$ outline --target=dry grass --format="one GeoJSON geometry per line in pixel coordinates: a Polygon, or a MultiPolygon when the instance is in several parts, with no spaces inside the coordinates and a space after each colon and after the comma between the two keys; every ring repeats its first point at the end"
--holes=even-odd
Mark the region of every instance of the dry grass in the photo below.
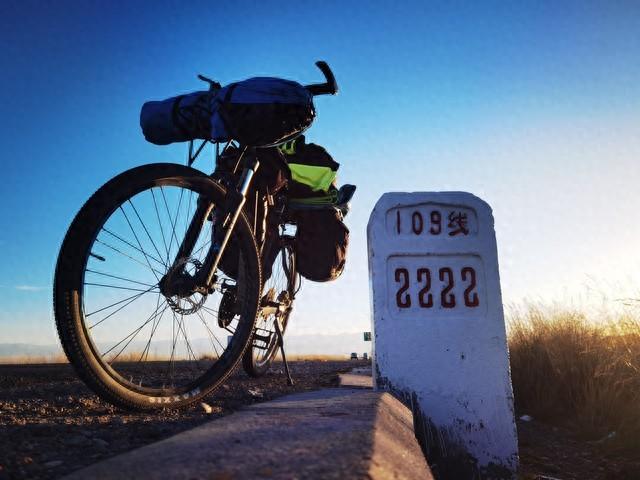
{"type": "Polygon", "coordinates": [[[581,312],[529,306],[523,310],[514,310],[509,321],[509,339],[511,368],[516,408],[519,412],[552,422],[569,423],[588,440],[606,439],[600,443],[611,448],[640,455],[640,317],[628,314],[607,315],[600,319],[588,318],[581,312]]]}
{"type": "MultiPolygon", "coordinates": [[[[9,364],[13,365],[26,364],[47,364],[68,363],[66,356],[62,353],[46,356],[28,355],[10,356],[0,357],[0,364],[9,364]]],[[[309,355],[299,354],[287,355],[287,359],[291,361],[342,361],[349,360],[350,355],[325,355],[313,354],[309,355]]],[[[141,356],[141,352],[131,352],[119,355],[118,362],[137,362],[141,356]]],[[[169,355],[163,355],[150,354],[145,357],[145,361],[169,361],[169,355]]],[[[215,356],[204,355],[199,357],[199,360],[208,360],[213,361],[217,359],[215,356]]],[[[177,361],[188,359],[180,357],[175,359],[177,361]]],[[[276,359],[280,360],[279,354],[276,359]]]]}
{"type": "Polygon", "coordinates": [[[57,353],[59,354],[47,355],[24,355],[6,356],[0,357],[0,364],[5,365],[35,364],[52,364],[69,363],[64,353],[57,353]]]}
{"type": "MultiPolygon", "coordinates": [[[[287,361],[342,361],[349,360],[350,356],[348,355],[328,355],[312,354],[310,355],[300,354],[287,355],[287,361]]],[[[123,363],[130,362],[138,362],[141,357],[141,352],[131,352],[129,353],[118,355],[118,361],[123,363]]],[[[145,356],[145,361],[170,361],[170,355],[159,355],[149,355],[145,356]]],[[[210,355],[200,355],[197,360],[204,361],[217,361],[218,357],[210,355]]],[[[185,356],[173,358],[176,361],[188,361],[192,358],[185,356]]],[[[277,360],[281,360],[279,353],[276,358],[277,360]]]]}
{"type": "MultiPolygon", "coordinates": [[[[351,359],[349,354],[342,355],[331,355],[309,354],[296,354],[288,355],[287,353],[287,360],[290,361],[343,361],[351,359]]],[[[282,360],[279,353],[276,358],[279,360],[282,360]]]]}
{"type": "MultiPolygon", "coordinates": [[[[57,353],[59,354],[45,355],[20,355],[0,357],[0,365],[40,364],[59,364],[68,363],[68,360],[64,353],[57,353]]],[[[131,352],[127,353],[124,353],[118,356],[117,361],[123,363],[139,361],[142,355],[141,352],[131,352]]],[[[168,361],[169,355],[162,356],[153,354],[145,355],[145,361],[168,361]]],[[[175,360],[179,362],[183,358],[177,358],[176,356],[175,360]]],[[[109,357],[107,360],[112,361],[109,357]]]]}

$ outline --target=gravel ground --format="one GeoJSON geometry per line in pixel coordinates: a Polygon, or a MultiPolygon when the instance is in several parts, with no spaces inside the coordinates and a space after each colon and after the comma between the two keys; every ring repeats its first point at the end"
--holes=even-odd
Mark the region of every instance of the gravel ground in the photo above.
{"type": "Polygon", "coordinates": [[[519,443],[520,462],[521,466],[519,478],[526,480],[640,480],[640,458],[632,458],[628,456],[617,455],[604,448],[601,442],[587,442],[579,439],[571,426],[563,427],[551,425],[534,420],[530,421],[517,420],[519,443]]]}
{"type": "Polygon", "coordinates": [[[101,401],[86,388],[69,365],[0,365],[0,479],[28,478],[39,479],[55,479],[80,468],[112,456],[165,438],[231,412],[246,405],[275,398],[282,395],[337,385],[337,374],[366,362],[358,361],[295,361],[290,364],[295,383],[293,387],[287,386],[284,375],[279,372],[282,364],[276,364],[270,373],[260,379],[252,379],[239,370],[221,387],[205,400],[210,414],[200,404],[183,411],[170,410],[151,414],[130,413],[119,410],[101,401]]]}
{"type": "MultiPolygon", "coordinates": [[[[252,379],[239,370],[219,389],[205,400],[210,414],[200,405],[181,411],[170,410],[151,414],[129,413],[118,410],[101,401],[88,390],[68,365],[0,365],[0,480],[21,478],[54,479],[85,466],[118,454],[162,439],[234,411],[243,406],[272,399],[282,395],[337,385],[337,374],[366,363],[361,361],[298,361],[290,363],[296,386],[288,387],[277,363],[272,372],[261,379],[252,379]]],[[[640,480],[640,460],[606,454],[598,444],[579,441],[570,430],[534,421],[518,421],[521,462],[520,479],[555,479],[640,480]]]]}

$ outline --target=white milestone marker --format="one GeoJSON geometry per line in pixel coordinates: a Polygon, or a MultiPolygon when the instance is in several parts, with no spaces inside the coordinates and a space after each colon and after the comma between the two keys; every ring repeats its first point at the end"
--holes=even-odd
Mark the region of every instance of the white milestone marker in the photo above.
{"type": "Polygon", "coordinates": [[[441,478],[513,478],[517,467],[517,440],[493,218],[489,205],[471,194],[462,192],[436,193],[386,193],[376,204],[368,224],[368,247],[373,325],[374,379],[377,388],[390,390],[412,406],[415,432],[435,473],[441,478]]]}

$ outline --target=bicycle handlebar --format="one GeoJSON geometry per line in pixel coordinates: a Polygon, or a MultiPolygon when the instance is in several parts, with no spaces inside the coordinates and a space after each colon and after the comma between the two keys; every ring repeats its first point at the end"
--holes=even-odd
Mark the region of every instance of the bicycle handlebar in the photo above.
{"type": "Polygon", "coordinates": [[[326,81],[325,83],[317,84],[312,84],[304,87],[313,95],[321,95],[328,94],[335,95],[338,91],[338,87],[333,73],[327,63],[323,61],[317,61],[316,66],[321,70],[325,77],[326,81]]]}
{"type": "MultiPolygon", "coordinates": [[[[317,61],[315,64],[322,72],[326,80],[325,83],[314,84],[306,85],[305,87],[313,96],[326,94],[335,95],[338,91],[338,87],[333,73],[328,64],[323,61],[317,61]]],[[[204,76],[199,74],[197,77],[209,85],[209,91],[215,92],[221,88],[221,84],[204,76]]]]}

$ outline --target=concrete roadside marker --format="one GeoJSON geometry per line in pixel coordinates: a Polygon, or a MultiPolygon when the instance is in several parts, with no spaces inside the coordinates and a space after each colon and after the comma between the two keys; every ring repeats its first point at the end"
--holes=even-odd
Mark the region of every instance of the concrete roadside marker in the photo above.
{"type": "Polygon", "coordinates": [[[424,193],[386,193],[376,204],[368,224],[369,272],[373,323],[374,381],[377,388],[390,391],[410,405],[414,413],[414,430],[436,477],[446,479],[513,478],[518,467],[517,440],[493,218],[489,205],[471,194],[462,192],[424,193]]]}

